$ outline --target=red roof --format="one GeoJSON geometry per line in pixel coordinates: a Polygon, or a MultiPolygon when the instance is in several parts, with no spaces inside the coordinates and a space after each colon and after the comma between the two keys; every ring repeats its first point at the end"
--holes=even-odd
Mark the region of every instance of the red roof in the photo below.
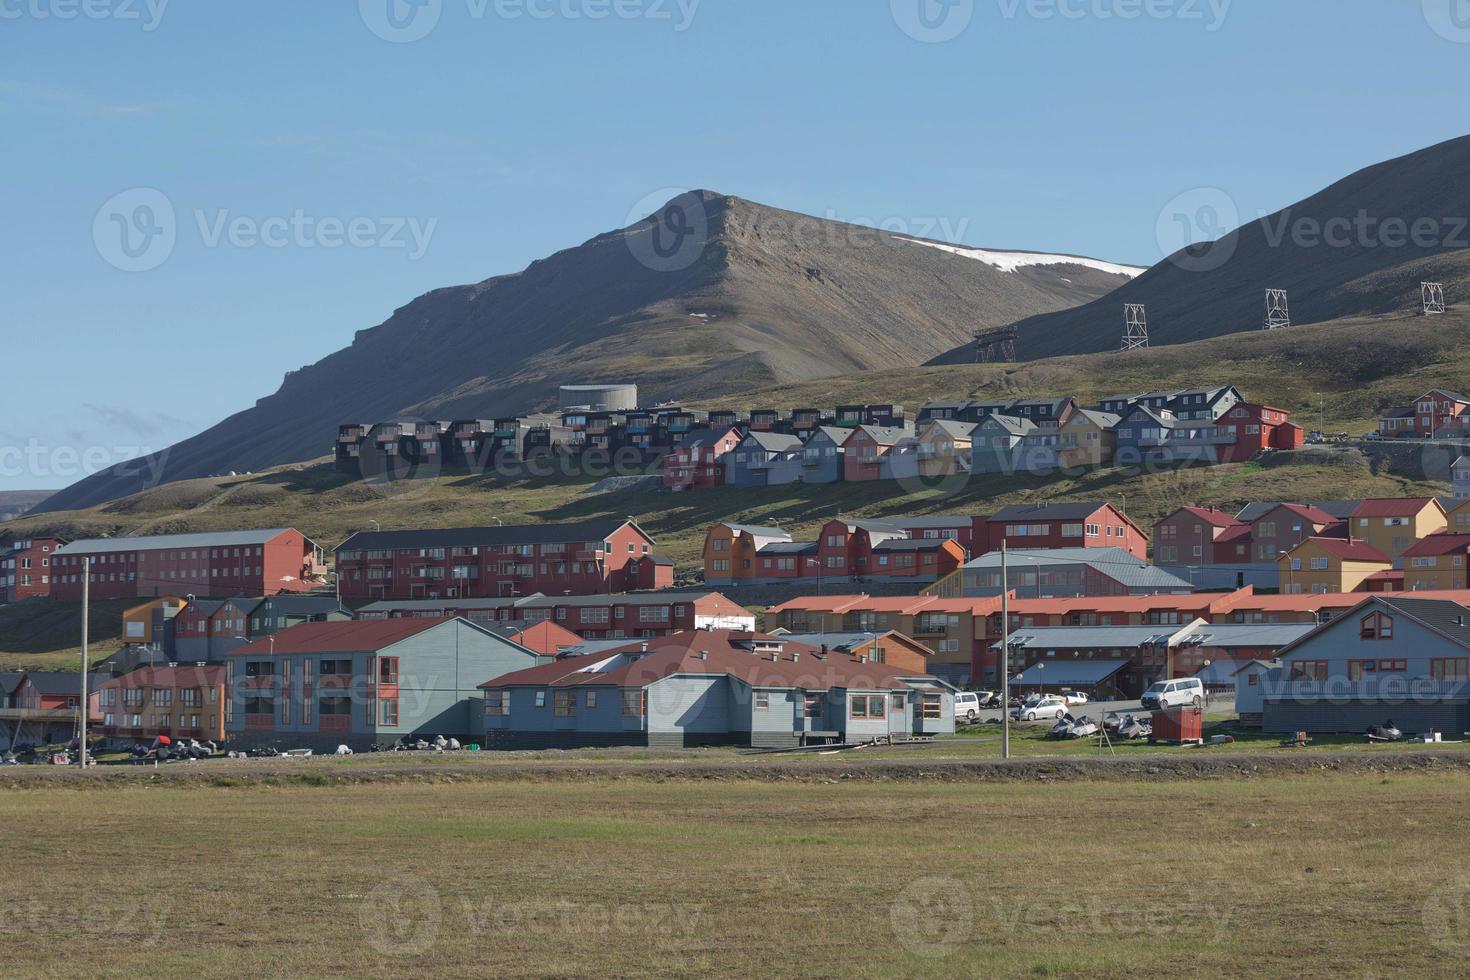
{"type": "Polygon", "coordinates": [[[1239,523],[1225,529],[1215,540],[1216,545],[1250,540],[1253,532],[1251,525],[1244,523],[1239,523]]]}
{"type": "Polygon", "coordinates": [[[169,688],[219,686],[225,683],[225,667],[217,665],[210,666],[180,665],[176,666],[144,666],[101,683],[98,687],[148,687],[169,688]]]}
{"type": "Polygon", "coordinates": [[[1352,512],[1352,517],[1380,517],[1413,516],[1429,506],[1437,503],[1433,497],[1413,497],[1409,498],[1376,498],[1362,500],[1352,512]]]}
{"type": "Polygon", "coordinates": [[[1333,523],[1339,520],[1331,514],[1315,506],[1295,503],[1282,503],[1279,507],[1272,510],[1284,508],[1314,524],[1325,525],[1333,523]]]}
{"type": "Polygon", "coordinates": [[[550,620],[544,620],[539,623],[525,627],[511,634],[511,639],[515,642],[543,655],[554,656],[562,649],[580,643],[582,639],[579,635],[570,631],[550,620]]]}
{"type": "Polygon", "coordinates": [[[296,625],[267,638],[255,641],[228,652],[232,656],[282,654],[346,653],[376,651],[450,621],[455,617],[407,618],[334,622],[313,622],[296,625]]]}
{"type": "Polygon", "coordinates": [[[1445,533],[1428,535],[1404,552],[1404,557],[1419,557],[1436,556],[1466,552],[1470,547],[1470,534],[1458,534],[1445,533]]]}
{"type": "Polygon", "coordinates": [[[1222,528],[1248,526],[1232,515],[1217,509],[1210,509],[1186,505],[1179,510],[1209,523],[1213,526],[1222,528]]]}
{"type": "Polygon", "coordinates": [[[864,662],[844,654],[821,654],[818,648],[763,634],[728,631],[693,631],[631,643],[627,646],[512,672],[481,684],[480,688],[605,686],[639,688],[677,673],[732,676],[753,687],[797,687],[818,690],[840,687],[869,690],[899,689],[907,686],[900,678],[914,675],[884,664],[864,662]],[[780,652],[757,653],[735,644],[745,641],[780,644],[780,652]]]}
{"type": "Polygon", "coordinates": [[[1348,539],[1315,537],[1309,538],[1289,553],[1293,554],[1299,549],[1309,544],[1316,544],[1324,551],[1343,560],[1374,562],[1390,564],[1392,560],[1366,541],[1354,538],[1348,539]]]}

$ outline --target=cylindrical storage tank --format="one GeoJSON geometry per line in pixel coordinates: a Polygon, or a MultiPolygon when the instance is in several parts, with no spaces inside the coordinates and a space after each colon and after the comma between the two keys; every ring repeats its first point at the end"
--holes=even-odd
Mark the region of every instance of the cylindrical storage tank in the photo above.
{"type": "Polygon", "coordinates": [[[562,385],[559,391],[559,404],[562,411],[580,408],[607,412],[630,411],[638,409],[638,390],[636,384],[607,384],[603,385],[562,385]]]}

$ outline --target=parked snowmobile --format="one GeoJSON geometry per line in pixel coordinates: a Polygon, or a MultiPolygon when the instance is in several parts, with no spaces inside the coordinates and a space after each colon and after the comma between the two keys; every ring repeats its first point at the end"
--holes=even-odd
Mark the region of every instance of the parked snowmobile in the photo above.
{"type": "Polygon", "coordinates": [[[1403,736],[1402,731],[1396,727],[1393,721],[1390,719],[1382,725],[1370,726],[1367,731],[1367,737],[1370,742],[1392,742],[1399,741],[1403,736]]]}

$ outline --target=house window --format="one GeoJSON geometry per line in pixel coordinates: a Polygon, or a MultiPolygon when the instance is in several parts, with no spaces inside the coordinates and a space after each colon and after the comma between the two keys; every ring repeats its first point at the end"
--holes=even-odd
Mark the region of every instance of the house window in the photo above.
{"type": "Polygon", "coordinates": [[[1393,636],[1393,617],[1383,613],[1374,613],[1364,617],[1360,621],[1360,639],[1365,640],[1391,640],[1393,636]]]}
{"type": "Polygon", "coordinates": [[[1437,658],[1430,661],[1430,676],[1432,680],[1447,682],[1464,682],[1470,679],[1470,658],[1437,658]]]}
{"type": "Polygon", "coordinates": [[[821,692],[804,692],[803,699],[803,713],[805,718],[819,718],[822,713],[822,702],[823,698],[821,692]]]}
{"type": "Polygon", "coordinates": [[[921,710],[923,720],[938,720],[942,718],[943,697],[938,694],[924,694],[922,698],[921,710]]]}
{"type": "Polygon", "coordinates": [[[381,657],[379,661],[379,684],[394,686],[399,683],[399,657],[381,657]]]}
{"type": "Polygon", "coordinates": [[[484,712],[485,716],[508,716],[510,712],[510,691],[486,691],[484,712]]]}
{"type": "Polygon", "coordinates": [[[536,708],[544,708],[546,705],[546,692],[543,690],[536,692],[534,702],[536,708]]]}
{"type": "Polygon", "coordinates": [[[850,715],[851,719],[882,719],[886,717],[887,698],[883,695],[856,695],[852,697],[850,715]]]}
{"type": "Polygon", "coordinates": [[[1329,674],[1330,666],[1328,661],[1322,660],[1296,661],[1291,664],[1290,676],[1293,681],[1303,680],[1308,681],[1327,681],[1329,674]]]}
{"type": "Polygon", "coordinates": [[[647,713],[647,691],[640,689],[624,690],[622,694],[622,713],[624,717],[644,717],[647,713]]]}
{"type": "Polygon", "coordinates": [[[397,726],[399,723],[399,706],[398,699],[394,698],[385,698],[380,701],[381,709],[381,724],[385,726],[397,726]]]}
{"type": "Polygon", "coordinates": [[[585,691],[585,705],[588,710],[595,709],[597,705],[597,692],[592,690],[585,691]]]}
{"type": "Polygon", "coordinates": [[[559,717],[572,717],[575,713],[575,691],[560,690],[555,692],[554,707],[554,714],[559,717]]]}
{"type": "Polygon", "coordinates": [[[770,696],[769,692],[756,692],[754,698],[754,710],[761,711],[767,711],[770,707],[770,696]]]}

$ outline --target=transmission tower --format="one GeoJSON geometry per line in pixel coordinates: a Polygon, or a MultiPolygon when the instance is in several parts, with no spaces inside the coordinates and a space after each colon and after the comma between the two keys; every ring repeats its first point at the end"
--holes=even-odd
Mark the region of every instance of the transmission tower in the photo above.
{"type": "Polygon", "coordinates": [[[1446,313],[1443,283],[1423,282],[1421,286],[1421,293],[1424,315],[1437,315],[1446,313]]]}
{"type": "Polygon", "coordinates": [[[1290,327],[1291,323],[1287,291],[1280,289],[1268,289],[1266,293],[1266,313],[1264,329],[1272,330],[1290,327]]]}
{"type": "Polygon", "coordinates": [[[977,363],[1012,362],[1017,359],[1017,349],[1018,331],[1014,326],[980,332],[975,335],[977,363]]]}
{"type": "Polygon", "coordinates": [[[1149,341],[1146,308],[1145,304],[1125,304],[1125,328],[1121,344],[1121,350],[1128,351],[1149,347],[1149,341]]]}

